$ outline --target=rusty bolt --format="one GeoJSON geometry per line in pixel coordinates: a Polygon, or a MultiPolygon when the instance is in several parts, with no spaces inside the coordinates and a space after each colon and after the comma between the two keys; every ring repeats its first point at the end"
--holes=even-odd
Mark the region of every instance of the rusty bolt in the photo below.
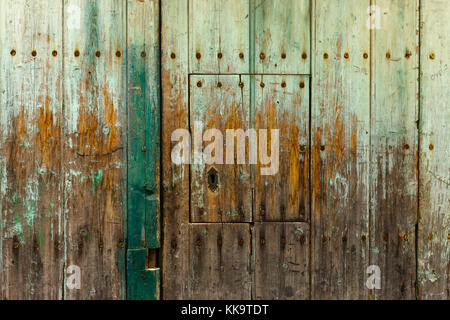
{"type": "Polygon", "coordinates": [[[80,51],[79,50],[75,50],[74,52],[74,56],[77,57],[81,56],[80,55],[80,51]]]}
{"type": "Polygon", "coordinates": [[[266,85],[262,82],[261,81],[260,85],[263,89],[265,86],[266,85]]]}
{"type": "Polygon", "coordinates": [[[306,242],[306,239],[304,235],[303,234],[300,238],[300,243],[303,244],[306,242]]]}
{"type": "Polygon", "coordinates": [[[281,238],[280,242],[281,240],[281,244],[286,244],[286,238],[285,237],[281,237],[281,238]]]}
{"type": "Polygon", "coordinates": [[[361,236],[362,241],[366,241],[366,235],[362,235],[362,238],[361,236]]]}
{"type": "Polygon", "coordinates": [[[199,238],[196,242],[196,246],[199,247],[201,246],[201,241],[199,238]]]}
{"type": "Polygon", "coordinates": [[[389,59],[390,59],[391,55],[390,56],[390,52],[387,52],[386,54],[386,58],[389,59]]]}
{"type": "Polygon", "coordinates": [[[307,57],[307,55],[304,51],[302,54],[302,59],[304,59],[304,61],[307,57]]]}
{"type": "Polygon", "coordinates": [[[264,216],[265,214],[265,210],[262,206],[260,209],[260,215],[264,216]]]}
{"type": "Polygon", "coordinates": [[[82,241],[79,241],[78,244],[78,248],[81,249],[82,249],[84,245],[82,241]]]}
{"type": "Polygon", "coordinates": [[[431,60],[434,60],[435,58],[435,54],[434,53],[430,53],[429,57],[430,57],[431,60]]]}
{"type": "Polygon", "coordinates": [[[144,58],[145,58],[147,54],[145,53],[147,52],[143,51],[141,53],[141,57],[144,58]]]}
{"type": "Polygon", "coordinates": [[[197,82],[197,87],[202,87],[202,82],[200,81],[197,82]]]}
{"type": "Polygon", "coordinates": [[[324,59],[328,59],[328,53],[324,53],[323,57],[324,59]]]}
{"type": "Polygon", "coordinates": [[[299,214],[302,216],[306,215],[305,214],[305,210],[303,207],[301,210],[300,208],[299,214]]]}
{"type": "Polygon", "coordinates": [[[265,54],[261,52],[259,57],[260,57],[261,60],[265,59],[265,54]]]}
{"type": "Polygon", "coordinates": [[[56,249],[60,249],[61,246],[59,241],[56,241],[55,243],[55,247],[56,249]]]}
{"type": "Polygon", "coordinates": [[[244,86],[244,82],[240,82],[239,85],[240,88],[243,88],[244,86]]]}
{"type": "Polygon", "coordinates": [[[119,242],[119,246],[120,248],[124,248],[125,244],[123,240],[120,240],[119,242]]]}
{"type": "Polygon", "coordinates": [[[141,279],[144,280],[146,279],[146,276],[143,272],[141,275],[141,279]]]}
{"type": "Polygon", "coordinates": [[[121,56],[121,52],[120,51],[116,51],[116,57],[120,58],[121,56]]]}
{"type": "Polygon", "coordinates": [[[15,56],[16,54],[16,50],[12,49],[10,53],[12,55],[10,56],[15,56]]]}
{"type": "Polygon", "coordinates": [[[266,239],[262,238],[261,237],[260,242],[261,245],[265,245],[265,240],[266,239]]]}
{"type": "Polygon", "coordinates": [[[349,54],[347,52],[344,54],[344,58],[347,59],[349,58],[349,54]]]}
{"type": "Polygon", "coordinates": [[[222,59],[223,55],[220,51],[217,56],[218,56],[218,59],[222,59]]]}
{"type": "Polygon", "coordinates": [[[176,55],[173,51],[170,56],[172,58],[170,59],[175,59],[176,57],[176,55]]]}
{"type": "Polygon", "coordinates": [[[324,151],[325,149],[325,145],[321,145],[320,148],[321,151],[324,151]]]}
{"type": "Polygon", "coordinates": [[[176,249],[177,248],[177,244],[176,240],[173,240],[172,239],[171,244],[172,249],[176,249]]]}
{"type": "Polygon", "coordinates": [[[34,244],[34,248],[37,249],[39,248],[39,242],[35,241],[34,244]]]}
{"type": "Polygon", "coordinates": [[[409,237],[406,233],[403,238],[406,242],[407,241],[409,240],[409,237]]]}
{"type": "Polygon", "coordinates": [[[221,238],[220,237],[217,241],[218,246],[222,246],[223,242],[221,238]]]}
{"type": "Polygon", "coordinates": [[[101,52],[100,51],[96,51],[95,55],[97,56],[95,57],[100,57],[101,56],[101,52]]]}
{"type": "Polygon", "coordinates": [[[408,59],[410,58],[412,54],[411,53],[408,49],[405,54],[405,58],[408,59]]]}
{"type": "Polygon", "coordinates": [[[366,53],[364,53],[363,56],[364,59],[367,59],[368,58],[368,54],[366,53]]]}
{"type": "Polygon", "coordinates": [[[36,57],[37,55],[37,54],[36,50],[33,50],[31,54],[32,54],[33,57],[36,57]]]}
{"type": "Polygon", "coordinates": [[[200,59],[201,57],[201,53],[197,52],[196,55],[196,59],[200,59]]]}
{"type": "Polygon", "coordinates": [[[286,82],[283,81],[281,84],[281,87],[284,88],[286,87],[286,82]]]}
{"type": "Polygon", "coordinates": [[[322,241],[324,244],[327,240],[326,236],[322,236],[322,241]]]}
{"type": "Polygon", "coordinates": [[[238,246],[243,246],[244,242],[244,240],[243,239],[239,239],[238,244],[240,245],[238,246]]]}
{"type": "Polygon", "coordinates": [[[285,59],[286,57],[286,53],[282,53],[281,56],[282,59],[285,59]]]}
{"type": "Polygon", "coordinates": [[[222,87],[222,83],[220,82],[218,82],[217,85],[217,87],[221,88],[222,87]]]}
{"type": "Polygon", "coordinates": [[[304,81],[301,81],[299,86],[301,86],[299,87],[303,89],[305,86],[305,85],[304,81]]]}
{"type": "Polygon", "coordinates": [[[57,56],[57,51],[55,50],[52,51],[52,56],[55,57],[57,56]]]}
{"type": "Polygon", "coordinates": [[[409,145],[407,144],[406,143],[403,147],[404,150],[408,150],[409,149],[409,145]]]}
{"type": "Polygon", "coordinates": [[[434,145],[432,144],[429,145],[429,150],[433,150],[434,149],[434,145]]]}
{"type": "Polygon", "coordinates": [[[242,59],[244,58],[244,53],[240,52],[239,54],[239,58],[242,59]]]}
{"type": "Polygon", "coordinates": [[[13,248],[16,249],[18,249],[20,247],[20,243],[16,241],[13,243],[13,248]]]}

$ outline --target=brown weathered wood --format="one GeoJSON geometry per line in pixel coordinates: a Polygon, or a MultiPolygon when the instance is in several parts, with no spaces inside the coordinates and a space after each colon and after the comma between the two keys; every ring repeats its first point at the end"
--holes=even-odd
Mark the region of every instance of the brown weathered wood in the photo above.
{"type": "Polygon", "coordinates": [[[66,266],[77,265],[81,270],[81,289],[65,290],[65,299],[121,299],[124,295],[122,284],[121,268],[125,260],[123,245],[124,237],[124,199],[126,192],[124,177],[127,157],[123,155],[126,150],[125,66],[126,42],[126,2],[119,0],[100,0],[96,1],[66,0],[64,4],[64,67],[64,154],[65,188],[64,193],[65,205],[65,246],[66,266]]]}
{"type": "Polygon", "coordinates": [[[310,295],[310,284],[309,277],[310,273],[309,262],[309,224],[305,223],[276,223],[269,222],[265,223],[256,223],[253,230],[254,243],[253,241],[255,259],[254,268],[254,292],[253,297],[256,299],[274,299],[278,300],[299,299],[308,299],[310,295]]]}
{"type": "Polygon", "coordinates": [[[249,76],[228,75],[222,76],[208,75],[190,77],[190,121],[192,138],[191,191],[191,222],[238,222],[251,221],[251,182],[248,150],[245,159],[239,158],[238,149],[241,145],[242,155],[244,151],[244,134],[250,127],[249,76]],[[218,180],[217,187],[211,186],[208,179],[213,169],[218,180]],[[227,130],[242,130],[242,135],[235,131],[237,138],[227,130]],[[196,146],[195,139],[200,139],[199,148],[196,146]],[[202,137],[206,141],[200,145],[202,137]],[[208,131],[215,128],[218,132],[208,131]],[[205,155],[208,159],[200,159],[205,155]],[[232,142],[235,148],[231,149],[232,142]],[[203,164],[197,163],[203,160],[203,164]]]}
{"type": "Polygon", "coordinates": [[[450,142],[450,129],[449,125],[450,111],[449,85],[450,81],[450,42],[449,38],[450,30],[450,7],[448,2],[444,0],[434,0],[430,1],[421,1],[421,26],[420,39],[421,45],[420,52],[421,58],[420,69],[420,111],[420,194],[418,240],[418,299],[450,299],[450,180],[449,176],[450,168],[450,142]]]}
{"type": "MultiPolygon", "coordinates": [[[[263,175],[260,169],[269,167],[267,165],[262,165],[260,161],[255,170],[255,221],[304,221],[309,219],[309,160],[308,156],[309,142],[309,77],[303,76],[262,76],[255,76],[255,129],[267,129],[270,138],[270,130],[279,129],[279,170],[272,175],[263,175]]],[[[267,152],[273,152],[271,140],[268,138],[267,152]]],[[[259,154],[263,151],[259,147],[259,154]]]]}
{"type": "Polygon", "coordinates": [[[0,221],[1,225],[0,272],[1,287],[0,299],[61,299],[63,255],[62,194],[61,154],[62,62],[61,50],[62,44],[62,2],[51,4],[44,1],[7,1],[0,2],[0,51],[0,171],[0,221]]]}
{"type": "Polygon", "coordinates": [[[188,236],[189,208],[189,165],[177,165],[172,162],[171,157],[172,149],[176,142],[171,142],[172,133],[177,129],[189,129],[188,122],[189,117],[188,110],[188,35],[187,31],[188,25],[188,4],[186,0],[161,0],[161,41],[162,55],[161,60],[162,86],[162,180],[163,230],[164,234],[162,275],[163,299],[180,299],[187,296],[187,276],[181,276],[188,272],[189,244],[186,240],[188,236]]]}
{"type": "Polygon", "coordinates": [[[251,298],[251,290],[250,265],[251,249],[249,224],[235,223],[219,223],[209,224],[198,223],[190,225],[189,230],[190,267],[189,272],[189,299],[195,299],[199,300],[208,299],[231,299],[242,300],[251,298]]]}
{"type": "Polygon", "coordinates": [[[367,9],[370,4],[369,0],[330,1],[316,0],[314,12],[314,36],[312,84],[312,120],[311,124],[312,136],[312,210],[311,214],[312,234],[312,299],[363,299],[368,297],[368,292],[365,286],[366,272],[369,261],[369,176],[370,92],[370,30],[366,27],[367,9]]]}
{"type": "Polygon", "coordinates": [[[255,65],[257,73],[271,74],[275,73],[280,74],[310,74],[310,0],[256,0],[250,2],[254,6],[255,24],[254,36],[255,42],[255,65]]]}
{"type": "Polygon", "coordinates": [[[370,264],[379,266],[381,273],[381,288],[372,291],[372,297],[378,299],[415,299],[416,263],[415,240],[415,228],[417,220],[417,162],[418,140],[417,128],[418,110],[418,2],[409,0],[394,1],[377,0],[373,4],[379,7],[380,29],[372,29],[372,100],[371,133],[371,215],[370,264]]]}
{"type": "Polygon", "coordinates": [[[190,73],[249,73],[249,0],[230,0],[226,1],[218,0],[189,0],[189,49],[190,73]]]}

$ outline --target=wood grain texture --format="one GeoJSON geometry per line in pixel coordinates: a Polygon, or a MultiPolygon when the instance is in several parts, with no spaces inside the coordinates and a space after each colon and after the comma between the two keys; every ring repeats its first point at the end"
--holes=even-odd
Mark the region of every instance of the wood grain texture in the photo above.
{"type": "Polygon", "coordinates": [[[255,299],[274,299],[278,300],[303,299],[308,299],[310,294],[310,284],[309,277],[310,273],[309,258],[309,224],[305,223],[256,223],[253,230],[254,238],[253,248],[255,261],[254,266],[254,293],[253,295],[255,299]]]}
{"type": "Polygon", "coordinates": [[[249,158],[249,152],[244,146],[248,141],[244,135],[250,127],[249,76],[227,75],[202,75],[190,77],[190,122],[192,137],[191,192],[191,222],[240,222],[251,221],[252,214],[251,185],[249,158]],[[212,170],[217,171],[217,188],[210,186],[208,178],[212,170]],[[244,160],[239,154],[240,149],[246,155],[244,160]],[[202,159],[201,151],[208,159],[202,159]],[[220,132],[207,131],[215,128],[220,132]],[[235,130],[242,130],[241,134],[235,130]],[[198,138],[200,143],[194,142],[198,138]]]}
{"type": "MultiPolygon", "coordinates": [[[[135,250],[141,248],[159,248],[160,244],[159,216],[160,178],[160,95],[159,18],[159,0],[142,1],[130,0],[127,3],[128,22],[127,29],[127,85],[128,137],[128,250],[133,250],[133,256],[140,254],[145,258],[148,254],[147,250],[135,250]]],[[[127,262],[128,299],[150,299],[159,298],[159,279],[153,279],[160,272],[155,270],[147,277],[145,268],[131,272],[131,266],[127,262]]]]}
{"type": "MultiPolygon", "coordinates": [[[[255,129],[279,130],[279,170],[272,175],[263,175],[261,169],[268,166],[262,165],[260,160],[255,171],[255,221],[304,221],[309,219],[309,114],[309,77],[303,76],[281,76],[259,75],[255,77],[255,129]]],[[[271,139],[268,139],[267,152],[273,152],[271,139]]],[[[260,158],[263,150],[259,147],[260,158]]]]}
{"type": "Polygon", "coordinates": [[[376,299],[415,299],[416,266],[415,233],[417,218],[417,167],[418,135],[417,131],[418,105],[418,1],[403,0],[394,2],[379,0],[373,3],[380,8],[380,29],[372,29],[372,94],[371,139],[371,211],[370,264],[380,266],[382,278],[381,289],[373,290],[372,297],[376,299]]]}
{"type": "Polygon", "coordinates": [[[214,299],[219,299],[246,300],[251,298],[250,259],[251,254],[250,231],[249,224],[235,223],[209,223],[207,224],[199,223],[189,225],[190,266],[189,273],[189,299],[197,300],[214,299]]]}
{"type": "Polygon", "coordinates": [[[249,73],[249,0],[230,0],[226,1],[218,0],[189,0],[189,49],[190,73],[249,73]]]}
{"type": "Polygon", "coordinates": [[[126,2],[118,0],[98,0],[94,1],[66,0],[64,4],[64,63],[65,67],[64,80],[64,154],[65,188],[64,192],[65,222],[65,247],[66,265],[76,265],[81,268],[82,286],[80,290],[65,290],[65,299],[122,299],[125,291],[122,285],[121,271],[125,262],[125,249],[123,243],[125,236],[125,222],[124,211],[126,188],[124,184],[124,174],[126,166],[126,121],[125,96],[126,2]]]}
{"type": "Polygon", "coordinates": [[[255,23],[254,37],[255,41],[255,57],[256,73],[273,74],[310,74],[310,0],[256,0],[252,1],[255,23]]]}
{"type": "Polygon", "coordinates": [[[62,112],[62,59],[60,55],[62,44],[62,3],[49,4],[45,1],[11,1],[7,0],[0,3],[0,76],[0,223],[1,236],[0,261],[1,299],[57,299],[62,297],[63,254],[62,249],[63,234],[62,215],[61,132],[62,112]],[[51,51],[58,52],[55,57],[51,51]]]}
{"type": "Polygon", "coordinates": [[[188,11],[188,4],[186,0],[161,0],[161,40],[162,54],[161,58],[162,78],[162,147],[163,221],[164,232],[162,278],[163,292],[163,299],[181,299],[187,296],[187,277],[183,276],[188,268],[189,251],[188,235],[189,211],[189,165],[177,165],[173,163],[171,157],[172,149],[176,142],[171,142],[172,133],[178,129],[189,129],[188,96],[188,11]]]}
{"type": "Polygon", "coordinates": [[[363,55],[370,53],[370,35],[366,23],[367,15],[366,11],[370,4],[368,0],[333,1],[315,0],[314,50],[312,81],[312,169],[312,210],[311,214],[312,234],[312,299],[364,299],[369,296],[365,286],[366,272],[369,261],[369,204],[370,92],[370,57],[363,55]],[[349,54],[349,59],[345,59],[345,53],[349,54]]]}
{"type": "Polygon", "coordinates": [[[449,102],[450,64],[450,41],[448,36],[450,32],[450,8],[447,1],[439,0],[421,1],[421,34],[420,105],[420,201],[420,213],[418,247],[418,299],[450,299],[450,199],[449,176],[450,168],[450,146],[449,142],[450,132],[449,120],[450,116],[449,102]]]}

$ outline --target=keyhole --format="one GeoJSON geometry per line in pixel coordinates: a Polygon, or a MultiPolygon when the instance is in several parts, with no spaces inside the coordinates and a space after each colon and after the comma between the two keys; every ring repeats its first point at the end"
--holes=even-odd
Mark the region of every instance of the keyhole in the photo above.
{"type": "Polygon", "coordinates": [[[218,186],[218,173],[216,169],[215,168],[211,168],[208,172],[208,188],[213,192],[217,190],[218,186]]]}

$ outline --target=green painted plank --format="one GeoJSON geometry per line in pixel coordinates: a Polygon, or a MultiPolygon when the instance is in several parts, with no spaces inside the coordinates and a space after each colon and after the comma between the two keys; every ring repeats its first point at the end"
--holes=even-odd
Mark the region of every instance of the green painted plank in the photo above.
{"type": "MultiPolygon", "coordinates": [[[[128,7],[127,71],[128,129],[128,258],[131,251],[136,252],[132,255],[142,255],[138,259],[146,258],[148,248],[159,248],[159,209],[160,121],[160,100],[159,37],[159,0],[141,2],[129,0],[128,7]],[[133,250],[139,248],[145,248],[145,250],[133,250]]],[[[129,272],[133,269],[128,260],[127,277],[128,299],[148,299],[159,298],[159,279],[153,279],[159,275],[159,271],[149,273],[143,265],[137,272],[129,272]]]]}
{"type": "Polygon", "coordinates": [[[450,115],[450,97],[449,93],[450,73],[450,37],[450,7],[448,1],[442,0],[421,1],[421,28],[420,35],[421,39],[420,88],[420,189],[418,253],[418,298],[423,299],[449,299],[450,277],[449,271],[450,251],[450,180],[449,176],[450,168],[450,127],[449,123],[450,115]]]}
{"type": "Polygon", "coordinates": [[[381,271],[381,288],[372,290],[372,297],[376,299],[415,299],[416,263],[415,240],[415,230],[417,219],[417,163],[418,141],[417,125],[418,113],[418,1],[404,0],[398,1],[378,0],[373,3],[380,9],[373,14],[380,14],[380,29],[372,29],[372,95],[371,150],[371,215],[370,264],[379,266],[381,271]]]}
{"type": "Polygon", "coordinates": [[[314,6],[313,53],[311,131],[312,129],[312,166],[311,170],[312,200],[311,222],[312,228],[312,299],[364,299],[368,297],[368,292],[365,286],[366,276],[366,269],[369,265],[369,209],[370,87],[370,32],[366,25],[369,0],[328,1],[316,0],[314,6]]]}
{"type": "Polygon", "coordinates": [[[160,268],[147,268],[147,251],[146,247],[141,249],[127,249],[127,282],[128,300],[156,300],[160,298],[160,268]]]}
{"type": "Polygon", "coordinates": [[[230,0],[226,1],[218,0],[189,0],[189,60],[191,73],[249,73],[249,0],[230,0]]]}
{"type": "Polygon", "coordinates": [[[254,7],[253,11],[255,16],[255,30],[254,28],[256,73],[273,74],[310,74],[310,0],[256,0],[251,2],[254,7]]]}
{"type": "Polygon", "coordinates": [[[2,284],[0,299],[61,299],[63,257],[62,246],[63,238],[62,213],[61,132],[62,112],[62,55],[62,2],[51,4],[45,1],[5,0],[0,3],[0,138],[0,228],[1,234],[0,257],[0,279],[2,284]]]}
{"type": "Polygon", "coordinates": [[[124,212],[126,189],[125,183],[126,165],[126,111],[125,107],[126,51],[126,2],[119,0],[97,0],[93,1],[75,0],[64,0],[64,155],[65,187],[64,192],[65,246],[66,266],[77,265],[81,270],[81,287],[78,291],[65,288],[64,299],[123,299],[125,291],[122,282],[125,259],[124,243],[125,239],[124,212]]]}
{"type": "Polygon", "coordinates": [[[188,236],[189,210],[189,165],[178,165],[172,162],[172,149],[176,142],[171,142],[172,134],[176,129],[189,129],[188,94],[188,0],[161,0],[161,44],[162,54],[161,59],[162,93],[162,183],[164,222],[164,230],[162,282],[164,299],[181,299],[187,296],[187,277],[183,276],[188,272],[189,244],[186,240],[188,236]]]}

